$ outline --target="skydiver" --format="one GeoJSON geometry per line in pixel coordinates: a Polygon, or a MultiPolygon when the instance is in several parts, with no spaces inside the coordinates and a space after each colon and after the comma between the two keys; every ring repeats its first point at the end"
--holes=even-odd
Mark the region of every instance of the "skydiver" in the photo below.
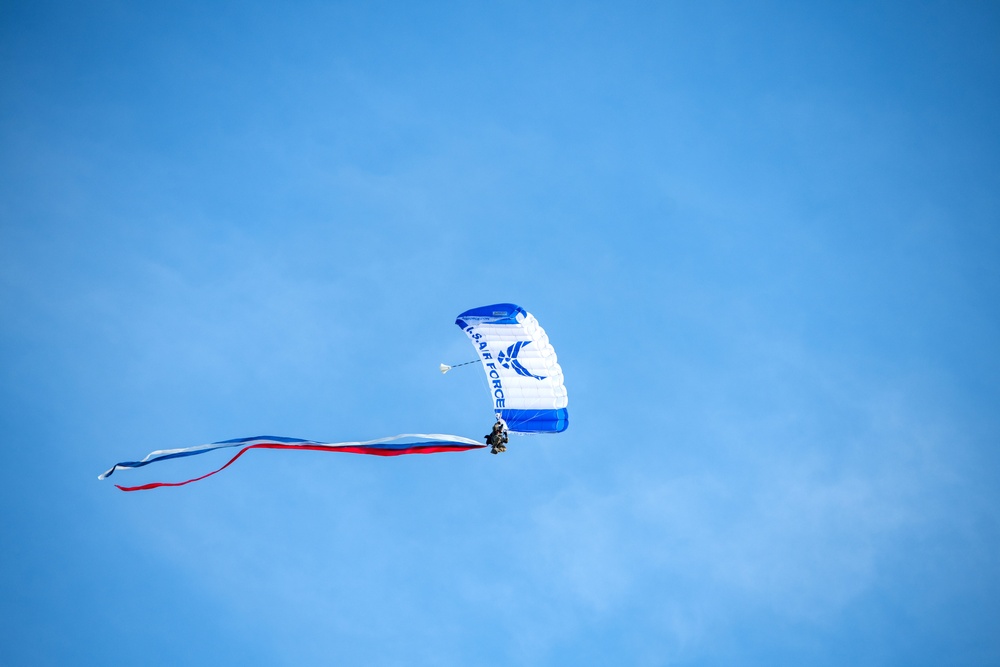
{"type": "Polygon", "coordinates": [[[498,419],[492,428],[491,433],[485,436],[486,444],[491,445],[491,454],[498,454],[507,450],[505,445],[508,441],[508,435],[505,423],[498,419]]]}

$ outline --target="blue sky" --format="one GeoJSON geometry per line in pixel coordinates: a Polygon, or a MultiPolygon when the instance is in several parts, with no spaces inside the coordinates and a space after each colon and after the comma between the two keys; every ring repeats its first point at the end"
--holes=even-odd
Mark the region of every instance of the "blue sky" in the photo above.
{"type": "MultiPolygon", "coordinates": [[[[492,665],[996,664],[1000,659],[1000,410],[1000,12],[992,3],[248,3],[6,2],[0,10],[0,416],[6,435],[0,563],[0,662],[5,664],[492,665]],[[125,495],[95,477],[113,463],[161,449],[266,433],[333,441],[432,431],[480,437],[491,424],[490,403],[474,366],[440,376],[436,365],[474,358],[453,317],[467,308],[505,300],[523,305],[547,328],[567,377],[571,429],[558,436],[516,439],[503,457],[479,453],[393,458],[254,451],[221,475],[192,486],[125,495]]],[[[222,455],[121,473],[125,483],[182,479],[222,463],[222,455]]]]}

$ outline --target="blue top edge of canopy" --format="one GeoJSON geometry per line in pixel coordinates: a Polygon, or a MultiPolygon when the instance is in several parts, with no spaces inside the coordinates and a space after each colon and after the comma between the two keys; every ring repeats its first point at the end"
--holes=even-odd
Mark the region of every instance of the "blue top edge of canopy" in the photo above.
{"type": "Polygon", "coordinates": [[[456,320],[456,324],[464,330],[471,324],[517,324],[517,314],[527,315],[526,311],[518,305],[509,303],[501,303],[474,308],[461,313],[456,320]]]}

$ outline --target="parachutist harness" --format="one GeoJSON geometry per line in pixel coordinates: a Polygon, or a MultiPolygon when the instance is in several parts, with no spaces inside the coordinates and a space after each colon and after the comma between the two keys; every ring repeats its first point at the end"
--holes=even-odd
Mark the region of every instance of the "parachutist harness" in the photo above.
{"type": "Polygon", "coordinates": [[[491,446],[491,454],[498,454],[506,451],[506,444],[508,441],[508,434],[506,426],[502,420],[498,420],[493,426],[491,432],[485,436],[486,443],[491,446]]]}

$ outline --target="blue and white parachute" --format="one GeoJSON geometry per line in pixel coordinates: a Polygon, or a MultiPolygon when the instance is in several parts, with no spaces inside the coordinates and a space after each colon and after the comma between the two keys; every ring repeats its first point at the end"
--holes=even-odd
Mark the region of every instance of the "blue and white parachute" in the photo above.
{"type": "Polygon", "coordinates": [[[534,317],[518,305],[506,303],[484,306],[468,310],[458,316],[456,323],[469,337],[477,351],[488,380],[496,417],[506,422],[509,431],[523,433],[559,433],[568,428],[567,393],[564,383],[564,376],[555,352],[545,332],[534,317]]]}
{"type": "MultiPolygon", "coordinates": [[[[533,316],[515,304],[498,304],[467,310],[455,321],[466,333],[476,348],[487,377],[497,418],[506,422],[508,431],[519,433],[559,433],[568,428],[567,397],[562,371],[547,336],[533,316]]],[[[154,482],[133,486],[115,485],[125,492],[186,485],[210,477],[232,465],[248,451],[256,449],[352,453],[389,457],[413,454],[428,454],[483,449],[486,445],[462,436],[443,434],[404,434],[365,441],[325,442],[280,436],[260,436],[227,440],[198,446],[154,451],[141,460],[120,462],[98,477],[105,480],[118,470],[142,468],[154,463],[238,447],[238,452],[220,467],[200,476],[180,482],[154,482]]],[[[442,365],[442,373],[451,367],[442,365]]]]}

